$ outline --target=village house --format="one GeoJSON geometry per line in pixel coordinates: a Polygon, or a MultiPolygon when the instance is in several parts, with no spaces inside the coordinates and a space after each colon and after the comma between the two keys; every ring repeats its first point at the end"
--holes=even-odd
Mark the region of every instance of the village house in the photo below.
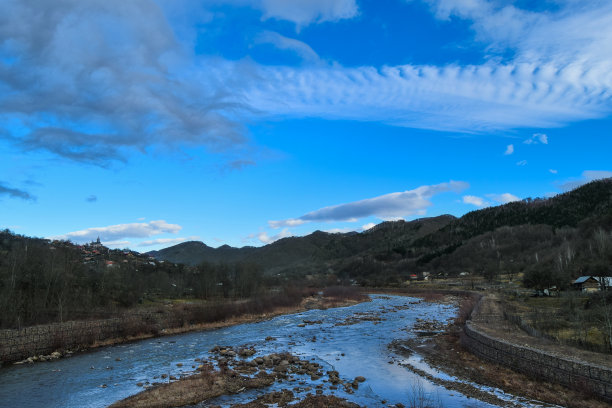
{"type": "Polygon", "coordinates": [[[583,292],[593,292],[601,290],[607,290],[608,288],[612,288],[612,277],[583,276],[581,276],[574,281],[572,285],[574,288],[583,292]]]}

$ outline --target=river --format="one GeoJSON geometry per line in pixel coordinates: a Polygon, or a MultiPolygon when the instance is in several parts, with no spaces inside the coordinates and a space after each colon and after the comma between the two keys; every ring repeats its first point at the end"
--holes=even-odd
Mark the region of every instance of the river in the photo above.
{"type": "MultiPolygon", "coordinates": [[[[409,406],[416,396],[423,397],[437,406],[452,407],[490,407],[491,405],[443,388],[416,374],[401,364],[407,362],[440,378],[452,378],[429,367],[415,354],[407,359],[394,353],[387,347],[392,341],[416,335],[411,329],[419,319],[434,319],[443,323],[453,318],[456,312],[456,305],[425,302],[411,297],[373,295],[372,300],[349,307],[309,311],[276,317],[267,321],[238,325],[226,328],[144,340],[105,348],[54,361],[27,365],[15,365],[0,369],[0,407],[103,407],[142,390],[138,383],[146,384],[163,381],[160,376],[180,376],[192,372],[195,358],[211,358],[209,350],[216,345],[247,345],[255,347],[258,356],[286,351],[305,359],[316,361],[328,370],[338,370],[341,378],[350,379],[363,375],[367,380],[352,395],[339,390],[334,394],[368,407],[389,406],[399,403],[409,406]],[[301,327],[305,321],[322,321],[301,327]],[[276,340],[266,340],[270,336],[276,340]]],[[[210,403],[226,406],[239,402],[243,403],[270,389],[265,389],[220,398],[210,403]]],[[[519,406],[535,406],[534,402],[527,402],[493,389],[485,390],[519,406]]],[[[274,390],[286,385],[276,384],[274,390]]]]}

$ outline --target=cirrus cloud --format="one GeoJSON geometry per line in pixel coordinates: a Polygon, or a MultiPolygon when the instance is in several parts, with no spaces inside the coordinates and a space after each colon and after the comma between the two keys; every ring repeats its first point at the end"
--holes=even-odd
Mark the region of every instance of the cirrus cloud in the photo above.
{"type": "Polygon", "coordinates": [[[237,3],[246,3],[264,12],[264,19],[269,18],[281,19],[293,22],[299,27],[314,23],[319,23],[329,21],[336,21],[355,17],[358,13],[358,7],[355,0],[230,0],[230,2],[237,3]]]}

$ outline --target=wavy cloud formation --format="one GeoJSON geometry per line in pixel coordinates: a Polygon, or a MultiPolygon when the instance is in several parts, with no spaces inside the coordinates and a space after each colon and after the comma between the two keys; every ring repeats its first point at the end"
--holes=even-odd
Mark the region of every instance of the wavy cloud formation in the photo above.
{"type": "Polygon", "coordinates": [[[448,131],[480,132],[521,127],[546,127],[559,126],[573,121],[599,117],[609,110],[609,91],[612,87],[612,74],[603,72],[602,83],[590,86],[574,77],[588,73],[588,67],[560,67],[530,63],[500,65],[489,63],[481,66],[411,66],[346,68],[338,66],[302,69],[283,67],[259,67],[260,76],[266,80],[250,84],[245,96],[250,105],[259,107],[262,113],[274,116],[291,117],[321,117],[329,119],[346,119],[366,121],[382,121],[392,125],[448,131]]]}
{"type": "MultiPolygon", "coordinates": [[[[239,148],[247,142],[244,124],[247,120],[292,117],[378,121],[397,126],[464,132],[485,132],[516,128],[561,126],[575,121],[602,117],[612,113],[612,2],[560,2],[556,11],[534,12],[486,0],[426,0],[438,19],[460,18],[472,25],[477,40],[487,46],[486,62],[480,65],[420,65],[344,67],[333,62],[323,66],[310,45],[272,32],[263,32],[258,39],[301,55],[305,61],[318,61],[310,66],[293,67],[263,66],[247,61],[228,61],[217,57],[195,56],[192,42],[194,17],[174,18],[172,14],[183,2],[144,0],[121,2],[71,0],[39,2],[5,0],[0,3],[0,124],[0,136],[27,150],[43,150],[68,159],[105,166],[114,161],[127,159],[130,152],[146,152],[152,149],[166,150],[196,145],[215,151],[239,148]]],[[[352,18],[360,13],[355,0],[208,0],[184,4],[205,8],[218,3],[248,6],[262,11],[264,19],[283,19],[299,26],[352,18]]]]}
{"type": "Polygon", "coordinates": [[[449,181],[451,182],[428,186],[422,186],[412,190],[401,192],[392,193],[376,197],[338,205],[326,207],[306,214],[298,218],[276,221],[269,221],[270,228],[291,227],[310,222],[352,221],[371,216],[375,216],[382,219],[397,219],[414,215],[424,215],[427,208],[432,205],[429,200],[435,195],[446,192],[461,192],[469,187],[468,183],[460,181],[449,181]]]}
{"type": "Polygon", "coordinates": [[[133,223],[113,225],[104,227],[94,227],[83,230],[71,232],[66,234],[52,237],[49,239],[60,240],[69,240],[75,242],[81,243],[93,241],[99,237],[103,241],[118,241],[125,238],[144,238],[165,233],[177,233],[183,228],[179,225],[175,224],[170,224],[163,220],[157,220],[144,223],[133,223]]]}
{"type": "Polygon", "coordinates": [[[585,119],[602,117],[612,112],[612,2],[562,2],[556,11],[532,12],[486,0],[427,0],[436,17],[443,20],[458,18],[468,21],[476,33],[476,40],[488,46],[487,62],[481,65],[420,66],[416,65],[347,68],[339,66],[321,67],[315,69],[261,68],[261,77],[270,79],[252,85],[247,94],[249,103],[274,116],[309,116],[385,122],[393,125],[451,131],[478,132],[526,127],[554,127],[585,119]]]}

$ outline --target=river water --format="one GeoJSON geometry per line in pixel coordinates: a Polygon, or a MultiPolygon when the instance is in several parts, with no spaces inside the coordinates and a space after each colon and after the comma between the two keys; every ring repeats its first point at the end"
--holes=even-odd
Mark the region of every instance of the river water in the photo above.
{"type": "MultiPolygon", "coordinates": [[[[437,406],[450,407],[490,407],[491,405],[443,388],[412,372],[400,364],[407,362],[440,378],[447,379],[451,378],[430,368],[416,354],[406,359],[394,353],[387,347],[394,339],[403,339],[416,335],[411,329],[419,319],[433,319],[443,322],[453,318],[456,312],[456,305],[422,302],[410,297],[373,295],[371,301],[349,307],[310,311],[277,317],[267,321],[239,325],[216,330],[197,332],[146,340],[104,348],[55,361],[26,365],[16,365],[0,369],[0,407],[103,407],[142,390],[136,383],[161,382],[162,374],[178,376],[192,372],[195,358],[207,359],[212,357],[208,351],[216,345],[253,345],[257,351],[256,356],[287,351],[304,359],[316,361],[328,370],[337,370],[343,379],[351,380],[358,375],[367,379],[352,395],[339,390],[333,393],[368,407],[386,406],[401,403],[407,406],[418,397],[426,399],[437,406]],[[300,327],[304,320],[321,322],[300,327]],[[338,325],[348,320],[352,325],[338,325]],[[272,341],[265,341],[268,336],[275,337],[272,341]]],[[[227,406],[232,403],[248,401],[264,392],[282,388],[285,384],[276,384],[270,389],[252,391],[215,400],[214,404],[227,406]]],[[[487,391],[518,406],[534,406],[534,402],[525,402],[497,390],[487,389],[487,391]]]]}

